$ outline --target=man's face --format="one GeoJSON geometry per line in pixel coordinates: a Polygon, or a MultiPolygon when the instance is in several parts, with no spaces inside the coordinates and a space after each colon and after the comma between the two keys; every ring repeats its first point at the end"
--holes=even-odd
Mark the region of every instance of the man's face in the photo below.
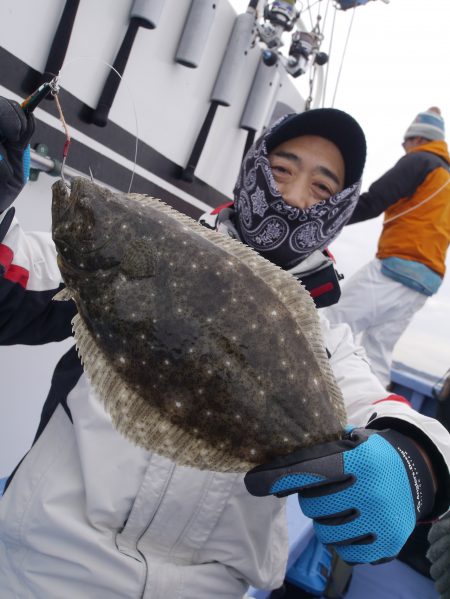
{"type": "Polygon", "coordinates": [[[416,147],[417,147],[424,144],[428,141],[424,138],[415,136],[417,137],[412,137],[406,138],[402,144],[403,150],[404,148],[405,153],[407,153],[416,147]]]}
{"type": "Polygon", "coordinates": [[[274,178],[281,195],[286,203],[292,206],[304,209],[309,207],[322,200],[327,199],[343,189],[345,177],[345,168],[342,154],[335,144],[324,138],[313,135],[304,135],[284,142],[272,150],[268,156],[274,178]]]}

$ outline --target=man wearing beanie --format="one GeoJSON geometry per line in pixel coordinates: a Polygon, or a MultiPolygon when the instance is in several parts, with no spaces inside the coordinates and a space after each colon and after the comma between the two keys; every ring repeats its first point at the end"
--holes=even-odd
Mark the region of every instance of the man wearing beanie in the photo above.
{"type": "Polygon", "coordinates": [[[361,335],[360,340],[369,358],[373,370],[384,386],[389,385],[392,354],[396,343],[417,311],[425,304],[427,298],[438,291],[445,273],[445,260],[450,238],[450,158],[445,138],[444,123],[439,108],[433,107],[417,115],[405,132],[403,146],[406,154],[388,171],[370,186],[368,191],[361,195],[348,224],[355,223],[379,216],[384,211],[385,216],[375,259],[358,271],[344,286],[340,302],[327,310],[327,317],[333,322],[348,322],[355,336],[361,335]]]}

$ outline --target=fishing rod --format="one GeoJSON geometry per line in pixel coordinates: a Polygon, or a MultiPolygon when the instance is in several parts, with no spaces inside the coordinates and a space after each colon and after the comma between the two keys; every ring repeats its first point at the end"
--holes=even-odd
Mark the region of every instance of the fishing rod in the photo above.
{"type": "Polygon", "coordinates": [[[239,127],[247,131],[247,138],[244,146],[243,157],[244,157],[254,141],[258,130],[264,125],[265,117],[269,112],[269,108],[276,97],[280,78],[280,69],[278,63],[268,63],[264,57],[263,51],[257,68],[253,82],[248,95],[240,121],[239,127]]]}
{"type": "Polygon", "coordinates": [[[59,74],[63,64],[69,43],[80,0],[66,0],[66,1],[56,32],[52,43],[42,77],[42,81],[49,81],[59,74]]]}
{"type": "Polygon", "coordinates": [[[57,81],[55,77],[54,77],[51,82],[45,82],[24,100],[22,102],[20,106],[23,111],[27,115],[31,114],[44,98],[46,98],[51,92],[56,90],[57,81]]]}
{"type": "Polygon", "coordinates": [[[296,8],[295,0],[278,1],[265,4],[264,13],[264,21],[257,23],[257,37],[263,48],[260,61],[241,118],[239,127],[247,131],[247,136],[243,153],[244,157],[254,140],[257,132],[263,127],[271,108],[275,104],[282,71],[295,78],[301,75],[307,71],[315,58],[316,64],[325,64],[328,58],[324,53],[318,53],[322,37],[317,25],[311,32],[306,30],[300,18],[300,12],[296,8]],[[281,49],[284,45],[283,36],[292,32],[288,56],[282,54],[281,49]]]}
{"type": "Polygon", "coordinates": [[[164,0],[134,0],[130,13],[128,28],[113,64],[113,70],[110,71],[105,83],[97,105],[93,112],[89,111],[90,122],[102,127],[107,124],[109,113],[111,108],[132,49],[139,28],[153,29],[157,27],[161,13],[163,8],[164,0]]]}
{"type": "Polygon", "coordinates": [[[180,178],[191,183],[194,179],[195,172],[209,133],[217,110],[219,106],[230,106],[234,97],[235,89],[239,81],[247,53],[251,46],[253,38],[253,31],[256,21],[259,0],[250,0],[246,12],[237,16],[234,24],[210,98],[210,105],[195,142],[186,166],[181,172],[180,178]]]}
{"type": "Polygon", "coordinates": [[[24,83],[24,90],[28,91],[45,82],[49,82],[60,72],[65,58],[78,9],[80,0],[66,0],[49,52],[46,64],[43,72],[38,75],[37,80],[35,75],[31,77],[32,81],[24,83]]]}
{"type": "MultiPolygon", "coordinates": [[[[265,49],[262,52],[262,59],[258,65],[255,74],[240,122],[240,127],[248,131],[244,151],[251,145],[257,131],[262,125],[280,76],[280,71],[272,67],[278,62],[280,56],[278,50],[283,44],[282,35],[287,32],[291,32],[301,13],[296,8],[296,0],[277,0],[264,2],[262,21],[258,20],[257,10],[260,3],[258,0],[250,0],[247,11],[237,17],[210,99],[210,106],[194,145],[186,166],[181,173],[181,178],[188,182],[193,182],[196,169],[219,106],[230,106],[247,51],[259,41],[265,49]]],[[[300,36],[291,46],[291,58],[283,63],[289,75],[299,76],[303,71],[303,65],[298,69],[299,60],[305,56],[306,38],[300,36]]]]}
{"type": "MultiPolygon", "coordinates": [[[[309,71],[313,73],[310,79],[310,92],[305,104],[305,110],[309,109],[313,100],[313,95],[314,78],[321,78],[322,71],[321,67],[328,63],[329,57],[327,53],[320,51],[321,44],[324,38],[320,25],[322,17],[318,13],[316,24],[309,29],[304,24],[301,18],[301,12],[296,7],[296,0],[275,0],[264,5],[263,21],[257,23],[257,36],[260,42],[265,48],[262,53],[262,59],[265,65],[272,67],[280,62],[287,74],[295,78],[301,76],[309,71]],[[281,51],[286,33],[290,33],[290,45],[287,53],[281,51]]],[[[372,0],[336,0],[336,7],[345,10],[366,4],[372,0]]],[[[387,4],[391,0],[381,0],[387,4]]],[[[243,128],[250,129],[244,125],[243,128]]]]}

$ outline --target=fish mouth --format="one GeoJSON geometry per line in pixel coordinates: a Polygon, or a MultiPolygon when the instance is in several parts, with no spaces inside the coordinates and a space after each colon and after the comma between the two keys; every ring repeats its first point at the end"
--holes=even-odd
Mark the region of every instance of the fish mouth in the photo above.
{"type": "MultiPolygon", "coordinates": [[[[83,250],[79,248],[77,250],[75,247],[64,240],[63,237],[55,235],[53,238],[53,240],[57,248],[59,253],[70,251],[76,256],[84,257],[85,256],[89,256],[98,253],[102,251],[111,243],[110,239],[106,240],[101,244],[90,249],[83,250]]],[[[83,240],[83,239],[76,240],[81,244],[89,245],[92,240],[90,239],[83,240]]]]}
{"type": "Polygon", "coordinates": [[[119,260],[112,260],[102,267],[92,263],[92,257],[95,257],[98,252],[109,243],[109,241],[98,248],[89,251],[83,252],[76,250],[68,243],[60,239],[54,239],[58,254],[58,264],[61,270],[68,274],[79,275],[85,276],[90,274],[94,275],[101,272],[105,273],[121,265],[119,260]],[[70,259],[65,255],[70,255],[70,259]]]}
{"type": "Polygon", "coordinates": [[[70,194],[68,188],[62,180],[58,180],[53,184],[52,189],[52,217],[53,221],[58,223],[62,221],[62,216],[70,207],[71,202],[70,198],[70,194]]]}
{"type": "Polygon", "coordinates": [[[65,254],[73,256],[76,262],[79,258],[88,257],[103,252],[113,240],[102,234],[101,230],[91,231],[83,230],[78,224],[89,218],[90,212],[82,204],[85,198],[84,187],[90,183],[81,178],[73,179],[70,190],[62,180],[58,180],[52,187],[53,194],[52,199],[52,236],[58,251],[66,260],[65,254]]]}

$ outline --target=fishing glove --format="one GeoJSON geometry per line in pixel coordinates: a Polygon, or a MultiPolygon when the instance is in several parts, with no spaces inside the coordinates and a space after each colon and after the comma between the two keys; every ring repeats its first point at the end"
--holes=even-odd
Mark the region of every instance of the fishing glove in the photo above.
{"type": "Polygon", "coordinates": [[[26,116],[17,102],[0,97],[0,213],[4,212],[14,201],[28,180],[29,176],[30,156],[30,150],[29,141],[34,131],[34,119],[33,115],[26,116]]]}
{"type": "Polygon", "coordinates": [[[301,509],[305,515],[313,519],[317,536],[323,544],[332,545],[341,558],[349,563],[375,563],[395,558],[416,526],[416,522],[429,514],[433,506],[435,493],[432,475],[420,449],[411,439],[391,429],[381,431],[354,428],[348,431],[343,440],[326,443],[303,449],[265,465],[256,467],[247,473],[244,480],[248,491],[253,495],[260,496],[272,494],[281,497],[297,492],[301,509]]]}
{"type": "Polygon", "coordinates": [[[450,510],[444,516],[433,524],[428,535],[428,539],[430,546],[426,555],[431,563],[430,573],[436,584],[436,588],[440,595],[441,599],[450,599],[450,510]]]}

